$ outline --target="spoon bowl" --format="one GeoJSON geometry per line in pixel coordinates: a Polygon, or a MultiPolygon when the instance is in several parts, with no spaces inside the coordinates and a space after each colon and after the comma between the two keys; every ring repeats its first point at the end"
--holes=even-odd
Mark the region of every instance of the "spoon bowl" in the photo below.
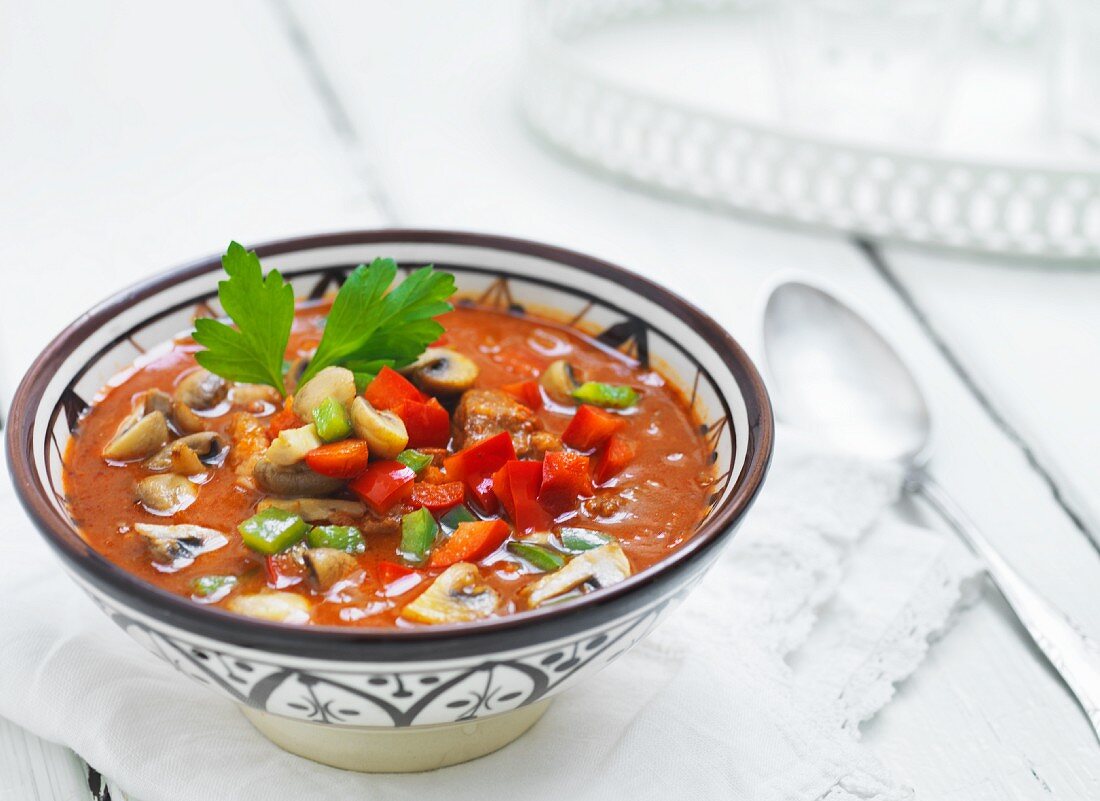
{"type": "Polygon", "coordinates": [[[779,285],[768,299],[763,319],[764,349],[771,380],[770,386],[779,416],[796,427],[805,428],[839,448],[875,459],[911,463],[922,460],[931,439],[931,416],[918,384],[896,351],[861,316],[827,292],[805,283],[793,281],[779,285]]]}

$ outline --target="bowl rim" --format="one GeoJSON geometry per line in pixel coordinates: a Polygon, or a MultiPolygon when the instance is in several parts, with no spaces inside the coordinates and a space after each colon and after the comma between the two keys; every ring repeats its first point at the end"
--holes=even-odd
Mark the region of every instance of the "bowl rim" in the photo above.
{"type": "Polygon", "coordinates": [[[737,382],[747,411],[749,435],[742,481],[686,543],[653,566],[595,594],[561,604],[482,621],[426,627],[384,629],[331,626],[295,626],[247,618],[167,592],[114,564],[85,543],[76,527],[54,508],[34,466],[32,437],[38,405],[60,364],[93,333],[120,311],[184,281],[221,268],[220,255],[207,256],[157,274],[111,295],[72,322],[38,355],[19,384],[10,407],[6,444],[10,475],[20,501],[42,535],[67,564],[112,597],[148,616],[151,609],[160,620],[194,634],[241,647],[302,657],[343,660],[418,661],[431,658],[445,642],[448,656],[470,656],[556,638],[620,616],[634,607],[629,602],[641,590],[654,587],[693,567],[730,532],[755,500],[770,465],[774,440],[774,420],[768,393],[754,364],[733,337],[709,315],[672,291],[632,271],[576,251],[529,240],[492,234],[430,229],[387,228],[315,234],[268,241],[253,247],[261,258],[321,248],[391,242],[475,247],[542,258],[607,279],[659,305],[688,324],[712,348],[737,382]],[[560,623],[544,636],[530,634],[551,622],[560,623]]]}

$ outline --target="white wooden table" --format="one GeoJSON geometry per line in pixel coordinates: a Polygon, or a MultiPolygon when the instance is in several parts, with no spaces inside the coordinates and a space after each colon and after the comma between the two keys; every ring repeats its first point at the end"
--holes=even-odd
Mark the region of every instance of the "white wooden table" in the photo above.
{"type": "MultiPolygon", "coordinates": [[[[0,8],[0,266],[7,290],[0,298],[0,395],[7,394],[30,360],[58,328],[98,298],[150,272],[220,249],[231,237],[247,242],[326,229],[391,225],[477,229],[539,239],[593,253],[655,277],[700,304],[753,348],[760,291],[781,272],[804,271],[846,292],[891,335],[932,393],[940,422],[935,469],[1010,560],[1092,634],[1100,637],[1100,271],[1058,272],[1027,264],[1008,266],[769,227],[688,208],[621,189],[562,163],[531,140],[516,112],[513,89],[521,52],[519,4],[503,0],[442,4],[284,0],[162,5],[90,1],[78,4],[6,4],[0,8]]],[[[864,727],[863,740],[925,798],[963,801],[1100,798],[1100,746],[1063,686],[1024,637],[996,594],[989,592],[964,616],[880,715],[864,727]]],[[[71,753],[0,720],[0,798],[66,801],[122,797],[71,753]]]]}

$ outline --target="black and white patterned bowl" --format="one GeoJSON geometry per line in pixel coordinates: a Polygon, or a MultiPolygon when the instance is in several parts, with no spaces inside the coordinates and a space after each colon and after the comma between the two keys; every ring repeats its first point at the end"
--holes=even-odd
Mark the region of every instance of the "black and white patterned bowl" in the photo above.
{"type": "Polygon", "coordinates": [[[216,256],[166,273],[111,297],[66,328],[37,359],[18,389],[11,410],[7,446],[13,481],[25,508],[75,579],[111,618],[141,644],[189,676],[238,703],[258,728],[285,748],[321,761],[362,770],[417,770],[449,764],[489,752],[518,736],[538,718],[550,697],[600,669],[634,645],[696,584],[738,525],[763,483],[774,439],[771,409],[761,378],[745,353],[716,322],[671,292],[625,270],[574,252],[516,239],[438,231],[386,230],[320,235],[257,246],[266,268],[278,268],[302,297],[318,297],[338,285],[350,268],[379,256],[392,256],[405,268],[431,263],[456,275],[460,293],[519,311],[526,304],[557,309],[599,332],[599,340],[670,372],[687,391],[717,465],[708,514],[692,540],[661,563],[593,596],[504,618],[454,626],[397,630],[297,627],[242,618],[165,592],[130,575],[89,548],[72,524],[61,488],[62,459],[67,440],[89,401],[111,377],[155,346],[190,328],[194,314],[216,314],[220,261],[216,256]]]}

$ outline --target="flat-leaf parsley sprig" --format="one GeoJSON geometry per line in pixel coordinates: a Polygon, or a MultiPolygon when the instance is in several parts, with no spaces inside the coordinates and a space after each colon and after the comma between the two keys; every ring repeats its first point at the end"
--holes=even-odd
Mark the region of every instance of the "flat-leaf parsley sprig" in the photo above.
{"type": "MultiPolygon", "coordinates": [[[[454,276],[427,266],[416,270],[390,290],[398,270],[393,259],[375,259],[370,265],[360,264],[348,277],[336,296],[326,322],[322,338],[301,379],[302,384],[326,366],[340,365],[352,370],[360,387],[369,381],[383,366],[401,367],[414,361],[445,330],[434,318],[454,308],[448,300],[455,292],[454,276]]],[[[193,339],[206,349],[195,353],[199,365],[228,380],[271,385],[285,396],[284,360],[294,315],[294,292],[276,269],[264,276],[257,254],[232,241],[221,262],[228,278],[219,283],[219,301],[234,325],[207,318],[196,319],[193,339]]]]}

